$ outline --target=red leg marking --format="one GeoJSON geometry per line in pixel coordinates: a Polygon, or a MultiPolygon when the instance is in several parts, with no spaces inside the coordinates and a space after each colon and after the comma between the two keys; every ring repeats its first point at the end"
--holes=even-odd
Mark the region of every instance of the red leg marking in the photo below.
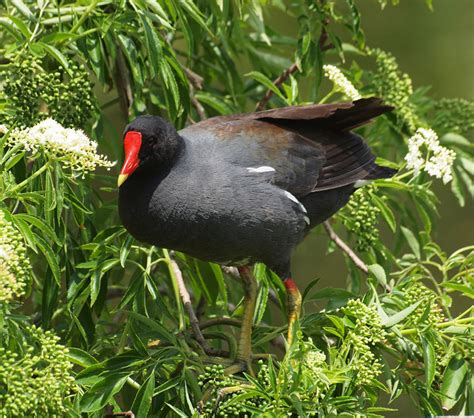
{"type": "Polygon", "coordinates": [[[296,284],[292,278],[287,278],[284,280],[284,284],[288,292],[289,291],[293,291],[298,290],[298,288],[296,284]]]}

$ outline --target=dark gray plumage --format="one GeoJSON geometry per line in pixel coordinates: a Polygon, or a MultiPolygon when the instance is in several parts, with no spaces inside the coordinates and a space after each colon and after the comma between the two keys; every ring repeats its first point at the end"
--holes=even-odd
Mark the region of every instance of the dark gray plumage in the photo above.
{"type": "Polygon", "coordinates": [[[142,132],[143,142],[140,151],[140,166],[120,188],[119,199],[119,212],[124,225],[136,239],[156,245],[185,252],[198,258],[228,264],[238,264],[262,261],[284,278],[288,277],[290,256],[294,248],[311,228],[325,220],[347,203],[356,181],[390,176],[394,171],[375,165],[375,158],[364,140],[349,130],[391,109],[373,98],[349,103],[292,107],[248,114],[212,118],[176,132],[172,126],[160,118],[147,116],[138,118],[127,127],[126,131],[142,132]]]}

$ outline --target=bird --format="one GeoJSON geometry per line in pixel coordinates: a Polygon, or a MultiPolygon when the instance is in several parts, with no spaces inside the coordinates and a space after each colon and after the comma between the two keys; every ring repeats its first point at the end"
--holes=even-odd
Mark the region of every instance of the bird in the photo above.
{"type": "Polygon", "coordinates": [[[392,177],[396,170],[378,165],[366,141],[352,130],[393,109],[378,98],[372,97],[348,102],[289,106],[250,113],[216,116],[196,123],[177,131],[173,125],[159,116],[147,115],[139,116],[126,126],[124,134],[124,162],[118,178],[119,196],[118,206],[120,219],[130,234],[139,241],[165,248],[180,251],[198,259],[237,267],[244,285],[244,309],[236,362],[248,365],[251,360],[251,335],[257,288],[251,267],[256,262],[263,262],[282,279],[287,291],[288,341],[291,342],[301,307],[301,295],[291,273],[291,256],[295,248],[314,227],[327,220],[346,204],[356,189],[373,180],[392,177]]]}

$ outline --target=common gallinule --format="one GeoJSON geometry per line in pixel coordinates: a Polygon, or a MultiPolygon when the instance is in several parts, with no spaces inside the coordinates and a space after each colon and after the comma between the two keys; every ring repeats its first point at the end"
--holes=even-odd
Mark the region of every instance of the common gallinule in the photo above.
{"type": "Polygon", "coordinates": [[[262,261],[281,277],[286,287],[288,296],[289,336],[291,340],[293,323],[299,314],[301,299],[298,289],[290,274],[290,258],[294,248],[312,228],[326,220],[347,203],[350,196],[359,185],[369,180],[390,177],[394,170],[376,165],[374,156],[363,139],[351,130],[392,109],[376,97],[346,103],[294,106],[253,113],[213,117],[178,131],[170,124],[158,116],[140,116],[126,127],[124,140],[125,160],[119,178],[119,213],[124,226],[138,240],[162,247],[181,251],[200,259],[238,267],[244,283],[244,313],[237,359],[248,361],[251,355],[250,337],[257,287],[249,266],[256,261],[262,261]]]}

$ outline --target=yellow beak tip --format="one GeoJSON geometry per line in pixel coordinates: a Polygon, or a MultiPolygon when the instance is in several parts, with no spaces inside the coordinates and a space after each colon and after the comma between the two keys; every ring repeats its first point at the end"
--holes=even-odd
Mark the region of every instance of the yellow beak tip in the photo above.
{"type": "Polygon", "coordinates": [[[119,187],[127,180],[128,176],[127,174],[121,174],[118,176],[117,185],[119,187]]]}

